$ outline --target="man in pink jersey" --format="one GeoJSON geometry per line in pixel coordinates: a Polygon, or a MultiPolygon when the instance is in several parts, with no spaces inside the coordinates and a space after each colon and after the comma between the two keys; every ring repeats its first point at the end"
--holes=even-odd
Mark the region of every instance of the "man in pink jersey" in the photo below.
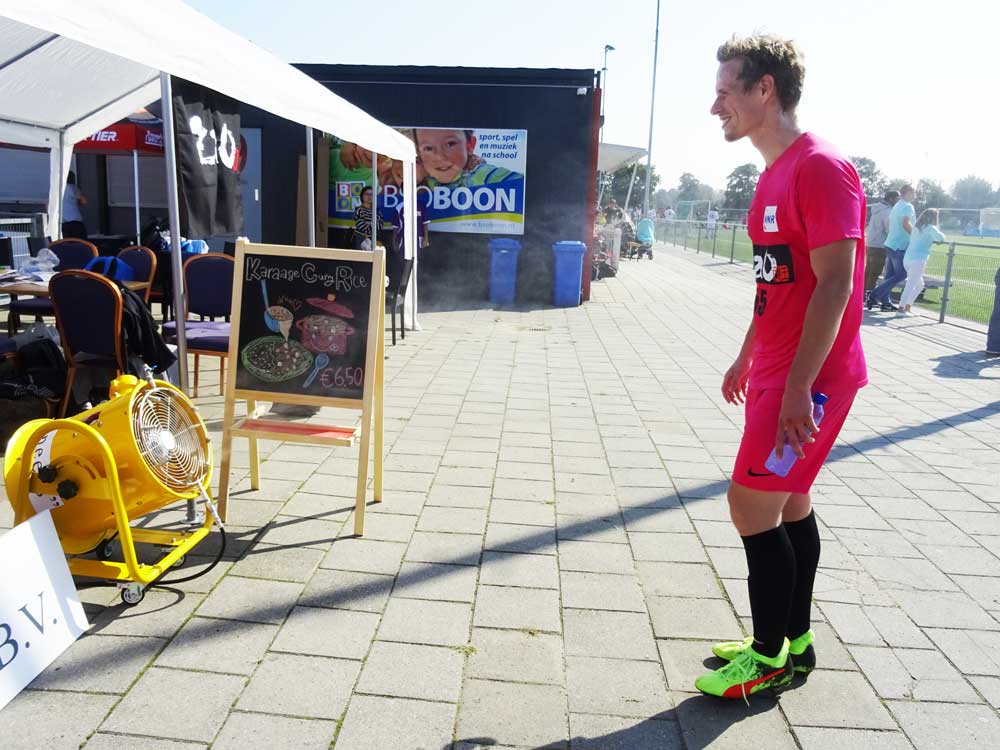
{"type": "Polygon", "coordinates": [[[697,679],[696,686],[707,694],[743,699],[760,690],[788,685],[796,672],[809,673],[815,666],[814,636],[810,626],[811,595],[820,551],[820,539],[809,490],[831,449],[859,389],[868,382],[860,335],[863,312],[865,195],[855,167],[830,144],[799,128],[796,115],[805,73],[799,49],[791,42],[767,34],[733,38],[718,49],[717,95],[710,112],[720,118],[727,142],[748,137],[765,161],[748,217],[748,232],[753,243],[756,292],[750,325],[738,357],[723,378],[722,392],[726,402],[745,405],[745,427],[728,493],[731,518],[744,543],[754,635],[743,640],[716,644],[712,651],[729,664],[697,679]],[[764,465],[773,450],[781,457],[788,450],[798,457],[786,476],[779,476],[764,465]],[[821,393],[828,397],[821,427],[813,422],[813,395],[821,393]]]}

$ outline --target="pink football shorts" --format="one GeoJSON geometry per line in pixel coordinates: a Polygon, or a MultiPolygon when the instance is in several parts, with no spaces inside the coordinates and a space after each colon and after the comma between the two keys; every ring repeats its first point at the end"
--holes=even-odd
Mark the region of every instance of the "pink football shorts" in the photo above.
{"type": "Polygon", "coordinates": [[[814,442],[803,447],[805,457],[797,460],[786,477],[781,477],[765,469],[765,462],[774,447],[783,393],[781,389],[761,389],[748,391],[745,407],[745,428],[731,479],[736,483],[756,490],[804,494],[808,492],[833,446],[854,401],[858,390],[836,393],[828,393],[829,399],[824,406],[824,415],[814,442]]]}

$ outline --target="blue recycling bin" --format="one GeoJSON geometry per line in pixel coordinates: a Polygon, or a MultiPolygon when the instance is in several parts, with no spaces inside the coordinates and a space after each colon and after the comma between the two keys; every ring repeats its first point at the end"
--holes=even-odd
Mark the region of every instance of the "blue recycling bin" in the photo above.
{"type": "Polygon", "coordinates": [[[553,304],[558,307],[574,307],[579,305],[581,300],[581,288],[584,256],[586,252],[586,246],[583,242],[575,241],[563,241],[553,244],[554,263],[553,304]]]}
{"type": "Polygon", "coordinates": [[[490,281],[490,301],[494,304],[514,304],[515,297],[518,257],[522,245],[516,240],[504,238],[497,238],[489,240],[489,247],[491,254],[490,281]]]}

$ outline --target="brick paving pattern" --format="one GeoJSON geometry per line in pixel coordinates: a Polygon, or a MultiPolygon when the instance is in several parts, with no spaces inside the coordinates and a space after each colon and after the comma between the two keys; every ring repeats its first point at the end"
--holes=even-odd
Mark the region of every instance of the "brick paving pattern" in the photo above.
{"type": "MultiPolygon", "coordinates": [[[[744,553],[728,518],[724,495],[743,420],[739,411],[722,403],[717,387],[744,333],[753,293],[747,269],[661,246],[654,261],[624,262],[619,277],[594,284],[592,302],[574,310],[455,310],[423,314],[423,329],[387,352],[385,502],[369,508],[365,539],[350,538],[355,451],[263,443],[262,489],[249,491],[246,444],[238,442],[226,561],[204,579],[150,590],[140,607],[123,609],[113,588],[82,590],[93,629],[2,712],[4,749],[169,750],[275,748],[355,750],[474,750],[481,747],[610,750],[752,748],[900,750],[989,747],[1000,734],[1000,364],[980,357],[983,336],[921,318],[869,317],[864,332],[872,377],[814,490],[824,547],[815,591],[819,668],[807,681],[778,696],[725,703],[693,693],[693,679],[707,667],[711,640],[737,637],[748,624],[744,553]]],[[[198,402],[217,440],[222,408],[218,395],[198,402]]],[[[186,567],[205,566],[218,542],[212,540],[186,567]]],[[[10,526],[10,508],[2,503],[0,525],[10,526]]]]}

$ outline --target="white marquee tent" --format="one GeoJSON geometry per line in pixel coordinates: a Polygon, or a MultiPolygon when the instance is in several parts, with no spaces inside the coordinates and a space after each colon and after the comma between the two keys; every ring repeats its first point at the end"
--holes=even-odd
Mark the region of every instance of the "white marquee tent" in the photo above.
{"type": "MultiPolygon", "coordinates": [[[[605,174],[609,174],[633,164],[632,181],[633,183],[639,161],[648,153],[642,148],[601,142],[599,146],[598,159],[598,171],[605,174]]],[[[631,181],[628,194],[624,208],[627,210],[631,195],[631,181]]],[[[599,202],[603,201],[603,193],[605,184],[602,179],[601,186],[601,192],[599,196],[599,202]]]]}
{"type": "Polygon", "coordinates": [[[646,155],[646,150],[642,148],[602,142],[599,146],[598,159],[598,171],[608,173],[616,171],[631,164],[636,163],[646,155]]]}
{"type": "MultiPolygon", "coordinates": [[[[241,38],[177,0],[127,3],[115,0],[0,0],[0,143],[50,148],[49,224],[54,237],[60,225],[61,197],[72,155],[73,144],[169,93],[169,75],[199,84],[276,115],[362,145],[375,152],[403,161],[407,166],[404,194],[415,195],[415,149],[409,140],[266,51],[241,38]]],[[[174,283],[180,289],[178,228],[175,203],[170,215],[175,258],[174,283]]],[[[407,245],[416,247],[414,206],[406,205],[407,245]]],[[[186,358],[182,355],[182,387],[186,387],[186,358]]],[[[311,157],[312,136],[309,130],[306,149],[311,157]]],[[[179,338],[183,341],[183,323],[179,321],[179,338]]],[[[168,152],[168,176],[173,172],[168,152]]]]}

